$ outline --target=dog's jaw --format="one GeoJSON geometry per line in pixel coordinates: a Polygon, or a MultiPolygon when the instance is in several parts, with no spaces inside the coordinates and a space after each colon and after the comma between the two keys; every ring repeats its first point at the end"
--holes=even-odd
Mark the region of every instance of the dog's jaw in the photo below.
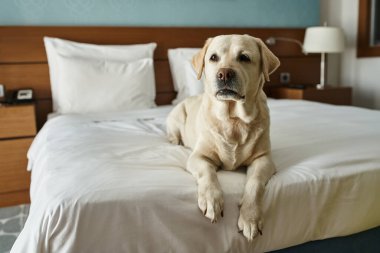
{"type": "Polygon", "coordinates": [[[231,89],[221,89],[217,91],[215,95],[216,99],[220,101],[229,101],[244,102],[245,100],[245,96],[243,95],[241,95],[235,91],[231,89]]]}

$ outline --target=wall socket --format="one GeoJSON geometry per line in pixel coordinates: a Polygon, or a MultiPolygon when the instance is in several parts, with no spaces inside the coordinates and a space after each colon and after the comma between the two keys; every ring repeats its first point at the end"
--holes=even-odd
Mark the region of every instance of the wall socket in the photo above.
{"type": "Polygon", "coordinates": [[[3,84],[0,84],[0,98],[1,98],[5,96],[5,89],[3,84]]]}
{"type": "Polygon", "coordinates": [[[289,72],[281,72],[280,75],[280,83],[283,84],[289,84],[290,82],[290,78],[291,76],[289,72]]]}

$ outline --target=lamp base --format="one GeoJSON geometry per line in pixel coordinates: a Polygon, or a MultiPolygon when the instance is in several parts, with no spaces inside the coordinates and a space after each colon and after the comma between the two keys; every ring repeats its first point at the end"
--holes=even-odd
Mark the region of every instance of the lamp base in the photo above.
{"type": "Polygon", "coordinates": [[[325,89],[325,85],[323,84],[317,84],[316,87],[317,89],[321,90],[325,89]]]}
{"type": "Polygon", "coordinates": [[[320,84],[317,84],[316,88],[320,90],[324,89],[325,87],[325,69],[326,71],[325,66],[325,54],[323,51],[321,54],[320,74],[320,84]]]}

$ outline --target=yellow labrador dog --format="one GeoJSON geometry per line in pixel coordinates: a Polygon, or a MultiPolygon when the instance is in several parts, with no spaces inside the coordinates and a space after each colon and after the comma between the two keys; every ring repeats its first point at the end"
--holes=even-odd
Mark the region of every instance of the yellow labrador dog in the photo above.
{"type": "Polygon", "coordinates": [[[245,35],[223,35],[208,39],[200,52],[193,57],[192,63],[200,79],[204,71],[204,93],[198,96],[190,97],[175,107],[169,115],[167,121],[167,133],[170,142],[191,148],[192,152],[187,162],[187,169],[196,178],[198,186],[198,205],[205,216],[215,223],[223,213],[223,195],[216,173],[218,169],[233,170],[243,166],[247,167],[247,180],[241,202],[240,213],[238,220],[238,228],[248,240],[253,240],[262,229],[261,201],[266,183],[275,172],[275,168],[271,158],[271,151],[269,133],[270,118],[265,95],[262,89],[265,81],[269,81],[269,76],[280,64],[279,60],[266,46],[260,39],[245,35]]]}

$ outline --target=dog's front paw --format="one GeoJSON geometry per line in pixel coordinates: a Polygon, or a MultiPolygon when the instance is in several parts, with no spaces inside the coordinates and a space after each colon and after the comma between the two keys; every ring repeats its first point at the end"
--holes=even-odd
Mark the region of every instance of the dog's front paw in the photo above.
{"type": "Polygon", "coordinates": [[[215,223],[219,217],[223,217],[223,209],[224,203],[222,191],[221,192],[220,186],[213,184],[200,184],[198,187],[198,205],[200,209],[206,217],[210,219],[212,223],[215,223]]]}
{"type": "Polygon", "coordinates": [[[238,221],[238,225],[239,231],[242,231],[244,236],[249,240],[247,241],[252,241],[258,234],[262,234],[263,221],[262,221],[260,208],[256,205],[251,203],[245,203],[244,200],[240,208],[240,215],[238,221]]]}

